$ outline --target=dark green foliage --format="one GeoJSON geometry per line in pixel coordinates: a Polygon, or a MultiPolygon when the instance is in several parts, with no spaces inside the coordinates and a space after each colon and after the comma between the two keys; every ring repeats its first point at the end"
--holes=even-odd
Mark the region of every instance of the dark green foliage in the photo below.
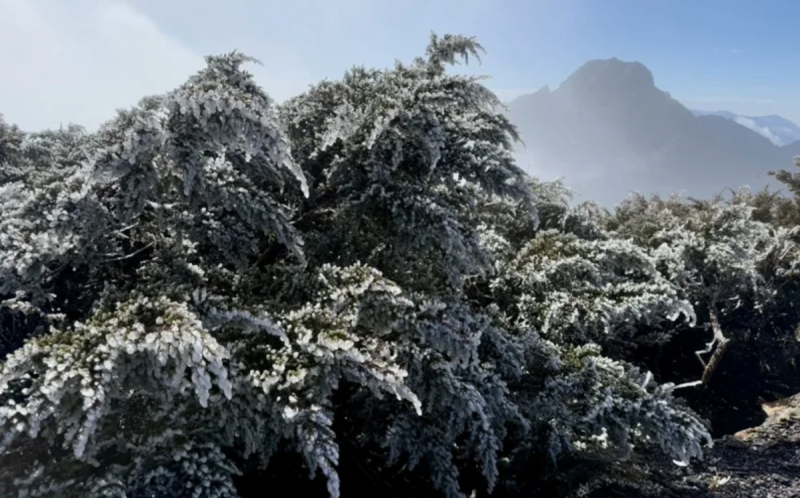
{"type": "MultiPolygon", "coordinates": [[[[589,202],[574,207],[565,186],[529,178],[515,164],[511,145],[518,137],[495,96],[475,78],[449,73],[448,68],[483,51],[471,37],[433,35],[425,56],[385,71],[354,67],[341,80],[323,82],[277,108],[241,65],[251,59],[237,52],[207,59],[208,66],[171,93],[144,99],[89,135],[77,126],[27,135],[0,120],[0,493],[39,496],[134,496],[250,497],[289,488],[291,495],[460,497],[588,494],[601,486],[638,479],[631,461],[652,451],[684,465],[701,457],[711,436],[698,413],[724,428],[735,405],[795,389],[800,263],[793,201],[766,192],[705,201],[633,197],[612,214],[589,202]],[[722,360],[710,373],[693,356],[720,328],[726,336],[707,352],[722,360]],[[704,386],[674,386],[704,378],[704,386]]],[[[781,172],[778,177],[793,187],[796,179],[781,172]]]]}

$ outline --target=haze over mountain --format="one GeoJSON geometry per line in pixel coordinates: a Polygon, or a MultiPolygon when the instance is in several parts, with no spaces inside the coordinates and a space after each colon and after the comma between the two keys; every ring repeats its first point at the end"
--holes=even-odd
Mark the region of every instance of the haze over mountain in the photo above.
{"type": "Polygon", "coordinates": [[[519,128],[526,146],[519,146],[517,152],[520,166],[544,179],[563,177],[566,184],[576,190],[579,199],[593,199],[605,204],[615,204],[632,191],[665,194],[681,191],[690,196],[705,197],[719,191],[722,185],[759,188],[773,181],[767,175],[767,171],[787,167],[793,156],[791,151],[797,144],[781,148],[764,136],[728,117],[712,114],[697,115],[657,87],[652,73],[641,62],[626,62],[614,58],[589,61],[573,73],[555,90],[545,87],[534,93],[518,97],[508,105],[510,118],[519,128]]]}
{"type": "Polygon", "coordinates": [[[718,111],[713,111],[693,110],[694,115],[717,115],[734,121],[764,136],[778,146],[784,146],[800,140],[800,126],[795,122],[781,116],[776,115],[760,116],[745,116],[722,110],[718,111]]]}

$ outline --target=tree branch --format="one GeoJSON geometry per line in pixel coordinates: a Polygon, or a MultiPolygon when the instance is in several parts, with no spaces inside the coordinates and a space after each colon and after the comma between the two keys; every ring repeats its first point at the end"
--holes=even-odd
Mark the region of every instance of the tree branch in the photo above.
{"type": "Polygon", "coordinates": [[[707,384],[715,371],[718,367],[720,362],[726,351],[730,340],[723,334],[719,321],[715,301],[712,301],[710,308],[710,319],[714,337],[711,344],[716,343],[717,346],[704,369],[703,375],[701,379],[703,384],[707,384]]]}
{"type": "Polygon", "coordinates": [[[671,390],[675,390],[683,388],[692,387],[699,385],[700,385],[704,382],[702,380],[698,380],[696,381],[688,382],[677,385],[672,387],[671,390]]]}
{"type": "Polygon", "coordinates": [[[688,387],[693,387],[699,385],[707,385],[718,366],[728,347],[730,341],[723,333],[721,327],[716,306],[716,295],[710,300],[709,309],[710,321],[713,333],[712,341],[706,344],[706,349],[695,351],[695,354],[702,365],[704,370],[700,380],[681,384],[673,387],[672,390],[688,387]],[[708,363],[703,360],[702,355],[712,353],[708,363]],[[716,344],[716,349],[713,348],[716,344]]]}
{"type": "Polygon", "coordinates": [[[103,260],[102,263],[116,262],[121,261],[132,258],[146,250],[154,246],[155,242],[151,242],[146,245],[130,254],[123,256],[107,259],[103,260]]]}

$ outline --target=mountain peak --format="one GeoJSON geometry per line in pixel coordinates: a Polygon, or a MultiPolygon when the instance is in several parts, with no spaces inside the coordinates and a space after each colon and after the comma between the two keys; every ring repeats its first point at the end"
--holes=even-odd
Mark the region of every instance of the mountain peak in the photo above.
{"type": "Polygon", "coordinates": [[[626,62],[615,57],[608,59],[590,60],[574,72],[565,80],[559,88],[569,91],[595,89],[599,87],[611,87],[620,86],[633,89],[655,89],[655,84],[653,74],[645,65],[638,61],[626,62]]]}
{"type": "Polygon", "coordinates": [[[749,118],[727,119],[722,116],[697,117],[668,93],[655,86],[653,75],[643,63],[610,59],[589,61],[574,72],[556,89],[550,93],[540,92],[521,97],[510,104],[509,115],[521,134],[525,144],[517,150],[518,162],[527,165],[534,174],[566,177],[571,187],[603,202],[616,203],[632,190],[667,193],[682,191],[696,197],[710,196],[720,189],[719,179],[724,178],[731,187],[747,184],[758,188],[770,182],[764,172],[786,166],[793,151],[796,155],[794,145],[782,150],[762,135],[764,127],[776,135],[783,127],[749,118]]]}

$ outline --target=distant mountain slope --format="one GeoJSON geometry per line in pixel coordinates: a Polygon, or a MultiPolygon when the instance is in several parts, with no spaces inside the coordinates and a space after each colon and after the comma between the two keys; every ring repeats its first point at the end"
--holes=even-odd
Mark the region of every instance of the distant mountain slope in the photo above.
{"type": "Polygon", "coordinates": [[[693,110],[692,112],[697,116],[703,116],[712,115],[724,117],[750,129],[769,139],[773,143],[779,146],[783,146],[794,142],[800,140],[800,126],[796,123],[783,117],[775,115],[761,116],[747,116],[735,114],[728,111],[705,111],[693,110]]]}
{"type": "Polygon", "coordinates": [[[720,142],[737,144],[739,149],[743,153],[747,153],[752,161],[763,161],[772,162],[785,160],[785,153],[768,138],[732,120],[716,115],[703,115],[696,118],[698,122],[720,142]]]}
{"type": "Polygon", "coordinates": [[[782,148],[788,156],[793,158],[796,156],[800,156],[800,140],[799,140],[785,146],[782,148]]]}
{"type": "Polygon", "coordinates": [[[716,116],[697,116],[665,92],[656,87],[652,73],[641,63],[614,59],[589,61],[572,74],[554,91],[546,87],[532,94],[520,96],[508,105],[509,118],[518,126],[526,145],[517,149],[520,165],[546,179],[560,176],[585,199],[595,199],[606,204],[616,203],[631,191],[666,194],[682,190],[688,195],[704,197],[724,189],[748,184],[757,188],[771,181],[765,172],[789,165],[788,150],[776,146],[763,136],[731,120],[716,116]]]}

